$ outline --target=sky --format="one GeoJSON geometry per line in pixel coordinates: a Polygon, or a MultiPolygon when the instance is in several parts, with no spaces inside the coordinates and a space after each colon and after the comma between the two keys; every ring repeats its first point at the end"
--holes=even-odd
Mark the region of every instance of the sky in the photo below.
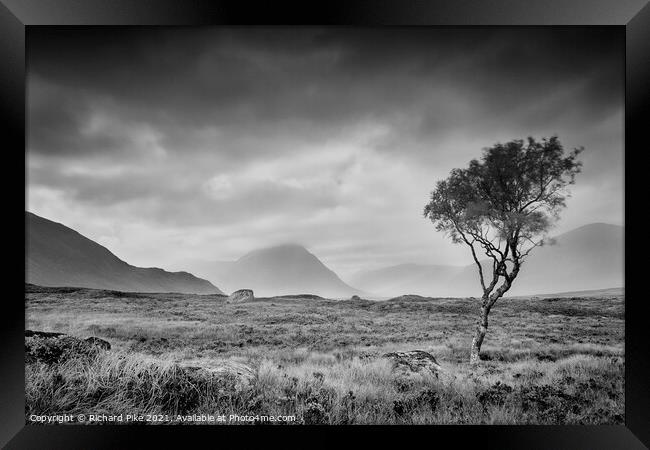
{"type": "Polygon", "coordinates": [[[567,150],[583,145],[583,170],[571,188],[572,196],[551,234],[559,234],[589,223],[600,222],[623,225],[624,33],[610,28],[273,28],[48,28],[31,27],[28,31],[27,154],[26,209],[72,228],[103,245],[132,265],[179,270],[189,261],[235,260],[251,250],[286,243],[301,243],[344,279],[357,271],[404,263],[465,265],[473,261],[466,247],[453,244],[423,217],[422,211],[436,182],[481,155],[482,149],[498,142],[557,134],[567,150]]]}

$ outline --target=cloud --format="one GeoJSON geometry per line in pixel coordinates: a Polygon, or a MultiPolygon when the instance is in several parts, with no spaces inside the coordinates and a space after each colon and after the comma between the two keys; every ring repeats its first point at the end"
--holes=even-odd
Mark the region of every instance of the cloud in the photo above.
{"type": "Polygon", "coordinates": [[[560,229],[597,221],[622,222],[623,34],[616,30],[600,28],[425,29],[261,28],[141,28],[108,30],[36,28],[28,30],[28,209],[60,221],[107,243],[130,262],[145,265],[182,264],[183,258],[229,259],[260,246],[289,241],[304,243],[338,270],[349,272],[357,267],[406,262],[462,263],[468,256],[436,233],[420,214],[434,181],[479,155],[482,147],[508,139],[558,134],[567,147],[586,146],[584,167],[560,229]]]}

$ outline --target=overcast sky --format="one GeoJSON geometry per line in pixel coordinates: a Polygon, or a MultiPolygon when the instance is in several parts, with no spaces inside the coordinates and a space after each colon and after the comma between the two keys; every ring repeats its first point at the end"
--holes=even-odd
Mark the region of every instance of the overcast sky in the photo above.
{"type": "Polygon", "coordinates": [[[567,149],[584,145],[583,168],[555,234],[592,222],[623,224],[623,43],[621,30],[590,28],[430,29],[420,28],[366,29],[164,28],[69,30],[30,27],[28,34],[28,165],[27,210],[62,223],[101,243],[130,264],[180,270],[186,260],[232,260],[256,248],[290,242],[301,243],[344,278],[357,270],[406,263],[470,264],[467,248],[450,244],[421,214],[434,183],[481,154],[482,147],[516,138],[557,135],[567,149]]]}

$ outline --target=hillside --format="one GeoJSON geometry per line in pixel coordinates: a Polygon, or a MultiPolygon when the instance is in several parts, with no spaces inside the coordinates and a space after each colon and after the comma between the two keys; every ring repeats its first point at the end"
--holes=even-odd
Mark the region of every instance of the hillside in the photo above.
{"type": "Polygon", "coordinates": [[[169,272],[159,268],[143,268],[133,266],[120,259],[106,248],[63,225],[38,216],[26,211],[26,282],[44,286],[69,286],[135,292],[170,292],[204,294],[221,293],[219,289],[206,280],[200,279],[187,272],[169,272]]]}

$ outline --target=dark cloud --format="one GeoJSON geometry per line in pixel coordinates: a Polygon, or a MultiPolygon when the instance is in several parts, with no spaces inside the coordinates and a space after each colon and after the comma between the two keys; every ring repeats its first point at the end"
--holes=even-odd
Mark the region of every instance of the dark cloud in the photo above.
{"type": "MultiPolygon", "coordinates": [[[[136,29],[110,28],[105,31],[38,29],[29,32],[29,77],[46,79],[60,118],[51,122],[52,103],[31,103],[34,130],[57,127],[61,134],[74,134],[80,128],[79,118],[87,117],[88,101],[103,101],[120,116],[165,128],[176,125],[191,127],[220,126],[243,129],[255,124],[278,125],[293,121],[314,122],[320,130],[365,118],[393,119],[398,114],[417,114],[425,131],[442,132],[462,118],[448,113],[448,94],[455,93],[472,103],[472,113],[463,117],[470,122],[487,115],[493,121],[518,119],[524,125],[552,119],[559,109],[565,113],[579,111],[585,121],[603,116],[619,105],[622,86],[622,41],[614,32],[601,29],[508,29],[499,32],[488,29],[367,29],[363,30],[261,29],[211,29],[199,30],[155,28],[136,29]],[[540,100],[557,95],[569,87],[576,90],[575,97],[536,107],[540,100]]],[[[53,130],[44,136],[51,140],[53,130]]],[[[103,141],[95,144],[104,150],[103,141]]]]}
{"type": "MultiPolygon", "coordinates": [[[[69,223],[93,213],[97,229],[114,230],[106,222],[143,220],[177,236],[183,227],[220,227],[221,238],[253,245],[261,242],[259,235],[244,242],[241,234],[257,220],[265,236],[307,241],[343,262],[351,258],[331,248],[363,247],[368,256],[387,259],[378,243],[393,249],[414,249],[427,233],[419,211],[436,179],[481,153],[480,148],[506,139],[558,134],[567,147],[586,146],[582,191],[567,217],[567,225],[615,217],[622,209],[611,210],[622,190],[623,32],[610,28],[209,28],[65,28],[37,27],[28,29],[28,158],[30,203],[36,209],[69,223]],[[406,242],[390,241],[394,227],[407,226],[394,218],[401,213],[414,216],[406,242]],[[599,212],[583,207],[594,194],[597,182],[607,182],[611,191],[599,194],[604,205],[599,212]]],[[[144,250],[129,250],[127,236],[120,236],[124,254],[148,260],[144,250]]]]}

